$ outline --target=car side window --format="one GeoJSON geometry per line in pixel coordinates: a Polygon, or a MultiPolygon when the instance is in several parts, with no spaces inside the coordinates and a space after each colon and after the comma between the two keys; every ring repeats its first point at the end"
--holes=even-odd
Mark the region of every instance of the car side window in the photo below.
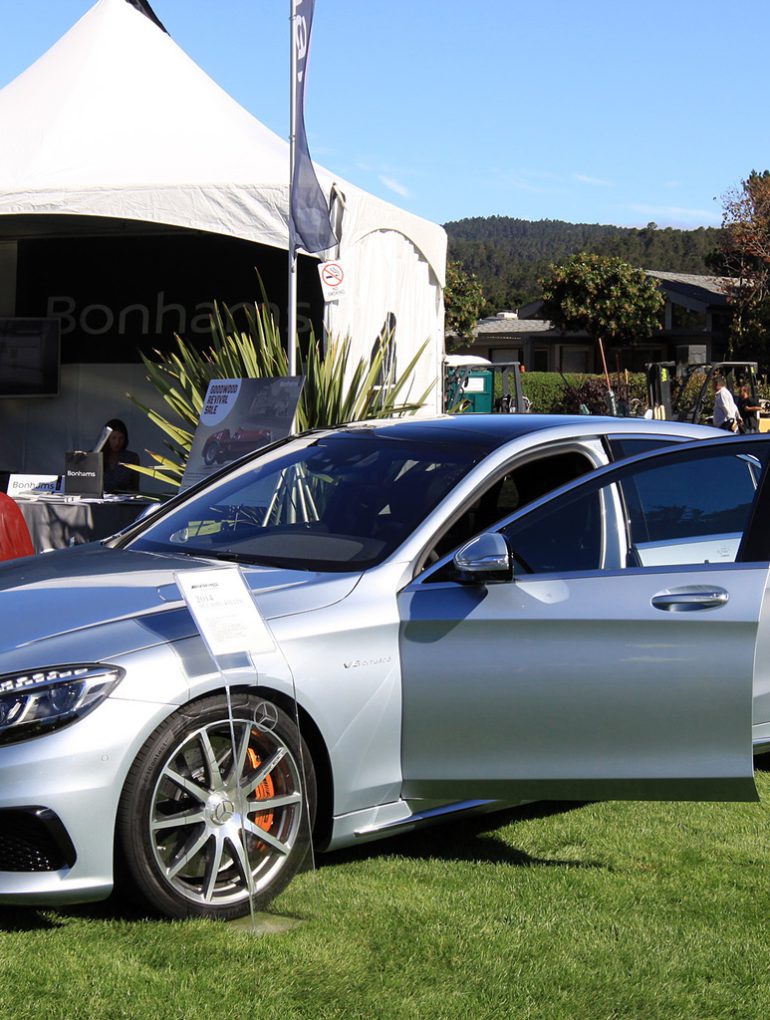
{"type": "Polygon", "coordinates": [[[602,492],[593,490],[555,501],[553,505],[547,505],[502,529],[502,533],[506,536],[514,558],[514,571],[527,573],[546,573],[597,570],[603,565],[603,535],[602,492]]]}
{"type": "Polygon", "coordinates": [[[761,458],[756,455],[758,447],[754,446],[750,453],[739,448],[703,450],[688,456],[651,460],[626,467],[613,474],[612,482],[591,484],[537,509],[502,529],[514,556],[516,570],[525,573],[547,573],[630,567],[654,567],[735,561],[748,523],[767,452],[763,443],[761,458]],[[605,527],[614,508],[617,527],[605,527]]]}
{"type": "Polygon", "coordinates": [[[749,520],[761,466],[753,457],[727,455],[715,459],[687,461],[679,464],[667,464],[634,473],[622,485],[628,524],[628,566],[648,566],[735,561],[743,534],[749,520]]]}
{"type": "Polygon", "coordinates": [[[613,460],[617,461],[625,459],[647,452],[651,452],[655,449],[673,445],[679,441],[669,436],[652,435],[648,436],[610,436],[607,441],[613,460]]]}
{"type": "Polygon", "coordinates": [[[516,466],[486,489],[465,511],[438,540],[431,558],[434,562],[475,535],[494,527],[496,523],[548,492],[592,470],[593,464],[585,454],[575,451],[567,451],[537,458],[516,466]]]}

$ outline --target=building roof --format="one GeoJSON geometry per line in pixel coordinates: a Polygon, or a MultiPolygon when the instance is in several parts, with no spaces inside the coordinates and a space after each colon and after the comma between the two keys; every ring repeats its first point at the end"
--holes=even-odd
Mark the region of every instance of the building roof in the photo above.
{"type": "Polygon", "coordinates": [[[727,290],[729,283],[728,278],[715,276],[647,270],[647,275],[659,281],[662,289],[672,303],[679,304],[697,311],[704,311],[710,307],[727,305],[727,290]]]}
{"type": "Polygon", "coordinates": [[[549,321],[532,319],[520,319],[515,312],[503,312],[479,321],[476,328],[477,335],[486,337],[495,336],[509,336],[513,337],[530,335],[538,333],[558,332],[549,321]]]}

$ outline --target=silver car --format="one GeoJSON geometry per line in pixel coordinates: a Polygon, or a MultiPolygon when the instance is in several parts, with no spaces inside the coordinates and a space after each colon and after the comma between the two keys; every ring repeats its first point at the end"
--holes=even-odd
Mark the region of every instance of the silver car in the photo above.
{"type": "Polygon", "coordinates": [[[269,902],[303,864],[311,835],[316,849],[333,849],[397,833],[459,811],[488,810],[534,798],[752,799],[752,689],[755,742],[770,742],[770,635],[765,598],[770,550],[765,526],[770,490],[764,482],[770,439],[733,437],[697,426],[635,420],[501,414],[368,423],[296,436],[228,467],[111,540],[11,563],[0,570],[0,903],[49,905],[103,898],[119,872],[154,909],[170,916],[233,917],[269,902]],[[181,593],[182,579],[211,566],[238,573],[248,587],[268,638],[260,652],[213,657],[181,593]]]}

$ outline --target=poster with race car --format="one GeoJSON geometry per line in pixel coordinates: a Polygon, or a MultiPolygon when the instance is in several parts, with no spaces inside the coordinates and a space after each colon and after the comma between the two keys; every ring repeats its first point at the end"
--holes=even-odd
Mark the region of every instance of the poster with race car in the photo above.
{"type": "Polygon", "coordinates": [[[303,377],[271,377],[255,379],[216,379],[210,381],[193,440],[182,482],[183,489],[203,479],[227,463],[288,435],[291,430],[304,379],[303,377]]]}

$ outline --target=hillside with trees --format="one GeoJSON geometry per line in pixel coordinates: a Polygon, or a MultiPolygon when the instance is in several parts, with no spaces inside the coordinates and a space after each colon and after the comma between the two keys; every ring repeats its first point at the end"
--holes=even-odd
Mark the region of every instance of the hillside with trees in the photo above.
{"type": "Polygon", "coordinates": [[[708,261],[718,247],[721,231],[717,228],[698,228],[694,230],[659,228],[652,222],[642,229],[592,224],[574,224],[556,220],[531,221],[501,216],[468,218],[444,224],[449,237],[449,258],[460,263],[465,271],[477,277],[485,295],[484,315],[515,308],[540,296],[538,282],[551,263],[576,253],[583,252],[619,258],[633,266],[646,269],[703,274],[713,272],[708,261]]]}

